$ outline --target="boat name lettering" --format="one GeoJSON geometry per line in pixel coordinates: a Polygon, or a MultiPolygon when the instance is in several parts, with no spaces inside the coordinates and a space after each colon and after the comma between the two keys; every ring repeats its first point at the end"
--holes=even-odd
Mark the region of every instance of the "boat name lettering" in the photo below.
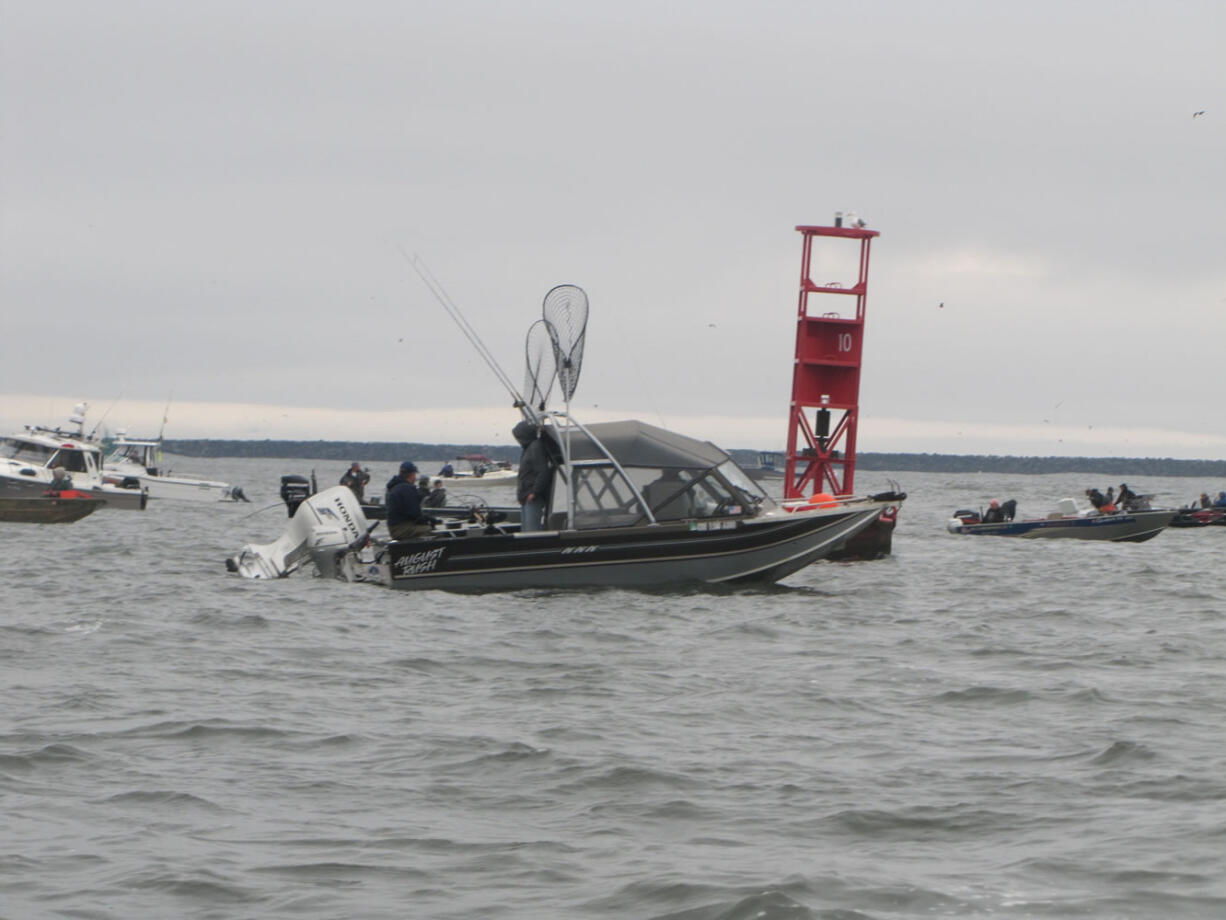
{"type": "Polygon", "coordinates": [[[595,552],[598,548],[594,545],[587,545],[583,546],[565,547],[561,549],[561,554],[571,554],[595,552]]]}
{"type": "Polygon", "coordinates": [[[393,563],[393,575],[398,578],[431,572],[435,570],[444,552],[444,546],[398,558],[393,563]]]}

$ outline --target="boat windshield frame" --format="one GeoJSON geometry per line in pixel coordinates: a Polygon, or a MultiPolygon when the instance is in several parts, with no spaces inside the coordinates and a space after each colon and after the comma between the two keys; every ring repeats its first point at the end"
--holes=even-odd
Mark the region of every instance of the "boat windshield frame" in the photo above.
{"type": "Polygon", "coordinates": [[[651,525],[723,515],[751,517],[776,506],[771,497],[727,455],[718,464],[690,466],[643,464],[623,464],[592,431],[563,412],[550,412],[555,421],[554,440],[560,443],[567,429],[557,424],[559,417],[584,434],[603,457],[579,460],[564,456],[562,464],[557,465],[549,520],[579,530],[607,527],[651,525]],[[676,478],[679,489],[652,488],[676,478]],[[566,493],[559,497],[558,484],[566,493]],[[645,492],[655,491],[650,501],[645,492]],[[578,522],[591,521],[586,527],[578,522]]]}

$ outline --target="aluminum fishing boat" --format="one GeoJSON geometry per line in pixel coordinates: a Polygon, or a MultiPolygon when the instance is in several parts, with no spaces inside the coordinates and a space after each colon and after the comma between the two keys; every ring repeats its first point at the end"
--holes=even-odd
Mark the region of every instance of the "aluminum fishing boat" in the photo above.
{"type": "Polygon", "coordinates": [[[501,591],[528,588],[587,587],[652,588],[699,584],[769,583],[780,580],[841,547],[904,497],[896,493],[787,507],[778,506],[723,450],[712,444],[634,420],[583,426],[569,412],[582,364],[588,308],[587,295],[574,285],[558,285],[546,294],[540,319],[527,332],[525,385],[521,394],[431,276],[418,271],[501,381],[525,419],[512,432],[524,448],[521,469],[533,470],[534,492],[545,496],[540,530],[524,526],[528,521],[496,521],[476,513],[467,519],[441,521],[424,537],[371,544],[372,526],[349,488],[338,486],[307,498],[293,515],[288,532],[272,544],[247,546],[226,561],[228,570],[253,578],[280,577],[309,562],[322,574],[375,583],[401,590],[501,591]],[[545,409],[555,378],[566,404],[565,412],[545,409]]]}
{"type": "Polygon", "coordinates": [[[150,439],[129,438],[122,428],[117,433],[111,451],[104,460],[102,475],[105,482],[123,488],[146,489],[150,498],[209,502],[220,501],[248,501],[241,488],[224,482],[203,480],[171,475],[170,471],[161,468],[162,438],[150,439]]]}
{"type": "Polygon", "coordinates": [[[1074,500],[1067,498],[1060,501],[1057,509],[1043,518],[1017,520],[1010,517],[1003,521],[983,522],[979,512],[964,510],[956,511],[947,524],[948,531],[953,534],[1013,537],[1028,539],[1052,538],[1125,542],[1144,542],[1155,537],[1171,524],[1178,512],[1174,510],[1133,510],[1102,513],[1092,510],[1079,509],[1074,500]]]}
{"type": "Polygon", "coordinates": [[[562,428],[547,424],[541,429],[555,456],[570,458],[556,467],[547,531],[524,532],[517,523],[489,524],[479,518],[441,523],[426,538],[366,544],[371,527],[349,489],[337,486],[310,497],[298,509],[285,536],[270,545],[248,545],[227,561],[227,568],[250,578],[280,577],[311,562],[320,573],[405,590],[499,591],[527,588],[584,587],[652,588],[696,584],[773,583],[828,555],[873,522],[882,511],[900,500],[893,493],[788,510],[777,505],[717,446],[637,421],[562,428]]]}

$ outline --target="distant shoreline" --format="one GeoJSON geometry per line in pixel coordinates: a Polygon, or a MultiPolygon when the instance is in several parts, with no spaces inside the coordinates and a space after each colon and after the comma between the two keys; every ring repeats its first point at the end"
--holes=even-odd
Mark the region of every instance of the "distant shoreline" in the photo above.
{"type": "MultiPolygon", "coordinates": [[[[1105,472],[1130,476],[1177,476],[1226,479],[1226,460],[1186,460],[1170,458],[1057,457],[859,452],[857,459],[858,471],[1036,474],[1105,472]]],[[[345,464],[357,460],[364,462],[398,462],[404,459],[439,463],[467,454],[484,454],[494,459],[517,461],[520,451],[516,445],[436,444],[409,442],[379,442],[270,440],[177,439],[164,441],[165,451],[187,457],[232,457],[335,460],[345,464]]],[[[728,451],[745,468],[758,466],[759,451],[749,450],[728,451]]]]}

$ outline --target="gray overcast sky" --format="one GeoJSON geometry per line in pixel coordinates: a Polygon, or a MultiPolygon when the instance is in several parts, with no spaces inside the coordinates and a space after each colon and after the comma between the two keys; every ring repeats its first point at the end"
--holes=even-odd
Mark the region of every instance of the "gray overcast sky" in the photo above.
{"type": "Polygon", "coordinates": [[[79,398],[114,425],[156,429],[172,392],[170,436],[509,441],[510,402],[398,252],[420,252],[514,379],[520,380],[524,335],[554,283],[580,283],[593,302],[586,359],[575,405],[585,419],[633,415],[733,447],[782,447],[790,385],[800,238],[793,228],[852,209],[883,235],[874,243],[863,381],[861,450],[1223,457],[1221,352],[1226,326],[1226,2],[687,2],[208,2],[0,2],[0,424],[59,423],[79,398]]]}

